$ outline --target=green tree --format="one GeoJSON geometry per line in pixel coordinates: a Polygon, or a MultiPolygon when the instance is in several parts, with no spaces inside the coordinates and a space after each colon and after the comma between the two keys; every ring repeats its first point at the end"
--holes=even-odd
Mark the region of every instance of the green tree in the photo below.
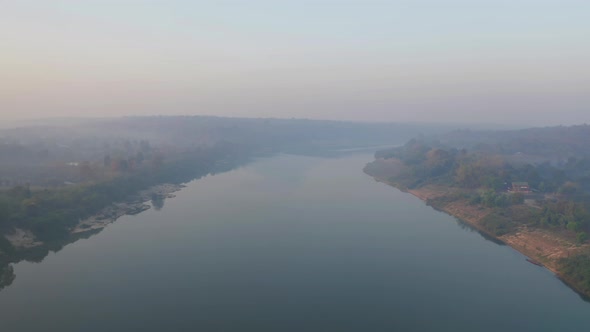
{"type": "Polygon", "coordinates": [[[578,232],[576,236],[577,242],[581,244],[585,242],[588,238],[588,234],[587,233],[582,231],[583,232],[578,232]]]}
{"type": "Polygon", "coordinates": [[[515,205],[519,204],[523,204],[524,202],[524,194],[522,193],[513,193],[511,196],[511,204],[515,205]]]}

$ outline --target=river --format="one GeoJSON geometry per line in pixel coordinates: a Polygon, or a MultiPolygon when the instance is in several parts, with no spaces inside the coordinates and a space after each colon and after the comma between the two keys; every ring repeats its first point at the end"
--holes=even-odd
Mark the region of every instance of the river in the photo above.
{"type": "Polygon", "coordinates": [[[372,154],[356,153],[330,158],[283,155],[258,160],[238,169],[193,181],[160,209],[151,209],[135,216],[124,216],[98,234],[69,245],[57,253],[51,253],[40,263],[22,262],[14,265],[16,280],[0,293],[0,327],[2,331],[380,331],[579,331],[590,327],[590,305],[548,271],[525,261],[523,256],[510,248],[487,240],[477,232],[458,223],[455,218],[430,208],[417,198],[375,181],[361,170],[372,158],[372,154]]]}

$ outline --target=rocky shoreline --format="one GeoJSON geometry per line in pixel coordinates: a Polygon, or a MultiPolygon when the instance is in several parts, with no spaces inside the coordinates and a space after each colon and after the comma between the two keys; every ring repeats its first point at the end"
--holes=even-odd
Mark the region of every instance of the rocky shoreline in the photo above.
{"type": "MultiPolygon", "coordinates": [[[[93,216],[80,221],[78,224],[70,229],[70,234],[74,235],[99,230],[114,222],[123,215],[135,215],[151,208],[151,204],[145,204],[155,198],[162,199],[176,197],[173,193],[178,191],[185,187],[184,185],[167,183],[156,185],[141,191],[130,197],[126,201],[114,203],[106,207],[93,216]]],[[[44,243],[38,240],[31,231],[17,228],[11,233],[4,236],[8,240],[14,248],[23,249],[29,249],[42,246],[44,243]]]]}
{"type": "Polygon", "coordinates": [[[112,223],[122,216],[127,215],[135,215],[151,208],[151,205],[145,204],[155,197],[162,198],[172,198],[176,196],[172,193],[179,191],[186,186],[178,184],[161,184],[142,191],[131,197],[128,201],[124,202],[115,203],[105,208],[94,216],[83,220],[70,231],[73,234],[81,233],[101,229],[112,223]]]}

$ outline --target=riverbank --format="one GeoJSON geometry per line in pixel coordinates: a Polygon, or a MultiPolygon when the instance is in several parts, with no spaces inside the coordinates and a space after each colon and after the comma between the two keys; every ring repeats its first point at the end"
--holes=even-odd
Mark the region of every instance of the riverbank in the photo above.
{"type": "Polygon", "coordinates": [[[468,200],[459,200],[444,204],[431,204],[436,199],[449,194],[443,187],[428,186],[418,189],[407,190],[407,192],[417,197],[436,208],[448,214],[457,218],[475,228],[479,231],[513,248],[533,260],[542,262],[543,266],[555,273],[559,275],[558,260],[583,252],[588,245],[578,245],[570,238],[543,229],[526,227],[526,225],[519,227],[514,231],[503,235],[498,236],[485,228],[482,224],[482,220],[492,214],[494,209],[469,204],[468,200]]]}
{"type": "MultiPolygon", "coordinates": [[[[567,285],[583,297],[588,298],[590,294],[577,285],[576,281],[569,278],[561,272],[560,259],[566,258],[590,251],[590,244],[577,244],[574,239],[566,234],[561,234],[538,228],[533,228],[523,225],[508,233],[499,236],[491,232],[482,225],[482,221],[493,213],[494,209],[472,204],[466,199],[453,199],[447,200],[443,198],[452,196],[458,192],[455,188],[436,185],[428,185],[415,189],[408,189],[394,182],[389,178],[371,173],[371,170],[385,167],[383,164],[377,167],[373,165],[370,169],[365,168],[365,172],[377,181],[394,187],[402,191],[413,195],[434,208],[457,218],[486,236],[509,246],[529,258],[529,261],[537,262],[553,273],[567,285]]],[[[392,171],[398,176],[404,166],[396,162],[388,162],[387,167],[389,171],[382,173],[390,175],[392,171]]]]}
{"type": "Polygon", "coordinates": [[[151,208],[151,205],[145,204],[155,197],[162,199],[176,197],[173,193],[178,191],[186,186],[179,184],[160,184],[139,192],[135,195],[125,202],[115,203],[105,208],[95,215],[89,218],[83,220],[77,225],[71,229],[71,234],[81,233],[101,229],[114,222],[123,215],[135,215],[151,208]]]}
{"type": "MultiPolygon", "coordinates": [[[[432,205],[438,209],[457,218],[495,240],[499,241],[526,256],[529,263],[534,262],[547,269],[553,273],[569,287],[586,299],[590,297],[590,293],[578,286],[576,281],[568,277],[561,271],[560,260],[586,252],[590,248],[588,244],[578,245],[572,238],[542,229],[523,226],[508,234],[497,236],[482,226],[481,221],[491,213],[493,209],[485,208],[479,208],[469,204],[466,199],[440,206],[432,205]]],[[[405,191],[428,203],[437,197],[445,195],[444,188],[435,189],[428,187],[405,191]]]]}
{"type": "MultiPolygon", "coordinates": [[[[104,208],[94,215],[88,218],[82,220],[76,225],[69,230],[72,235],[99,230],[114,222],[123,215],[132,215],[140,213],[151,208],[151,204],[145,204],[156,198],[161,199],[172,198],[176,196],[172,193],[179,191],[186,186],[179,184],[166,183],[153,186],[147,189],[139,191],[137,194],[130,196],[126,201],[114,203],[104,208]]],[[[30,249],[42,246],[44,243],[36,238],[32,231],[16,228],[12,233],[5,235],[6,240],[16,249],[30,249]]]]}

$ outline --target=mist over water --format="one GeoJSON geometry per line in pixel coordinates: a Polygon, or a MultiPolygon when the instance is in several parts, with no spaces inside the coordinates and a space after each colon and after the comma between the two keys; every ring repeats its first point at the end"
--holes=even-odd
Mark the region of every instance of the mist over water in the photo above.
{"type": "Polygon", "coordinates": [[[590,324],[590,304],[540,264],[557,272],[571,286],[590,297],[590,42],[590,1],[574,0],[418,0],[210,1],[0,0],[0,327],[0,331],[421,331],[585,331],[590,324]],[[466,223],[433,209],[417,198],[374,180],[367,174],[402,188],[425,190],[428,204],[465,218],[466,223]],[[469,225],[486,231],[485,237],[469,225]]]}

